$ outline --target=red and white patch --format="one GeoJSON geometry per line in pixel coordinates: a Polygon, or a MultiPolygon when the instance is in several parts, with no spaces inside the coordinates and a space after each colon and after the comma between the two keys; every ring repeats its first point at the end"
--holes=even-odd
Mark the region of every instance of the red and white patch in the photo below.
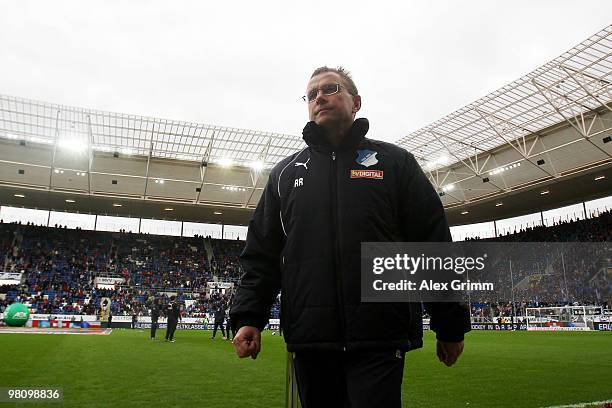
{"type": "Polygon", "coordinates": [[[350,170],[350,178],[353,179],[360,179],[364,178],[367,179],[383,179],[384,172],[381,170],[369,170],[357,169],[355,170],[350,170]]]}

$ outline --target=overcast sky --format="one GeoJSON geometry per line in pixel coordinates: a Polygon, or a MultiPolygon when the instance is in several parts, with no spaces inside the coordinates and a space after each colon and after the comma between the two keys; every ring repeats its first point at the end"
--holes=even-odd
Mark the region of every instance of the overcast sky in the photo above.
{"type": "Polygon", "coordinates": [[[307,105],[300,98],[315,67],[343,65],[351,71],[364,101],[359,115],[371,119],[371,138],[394,141],[509,83],[554,58],[612,23],[612,0],[571,1],[557,0],[467,1],[311,1],[302,2],[280,1],[46,1],[3,0],[0,4],[0,93],[79,107],[299,135],[307,119],[307,105]]]}

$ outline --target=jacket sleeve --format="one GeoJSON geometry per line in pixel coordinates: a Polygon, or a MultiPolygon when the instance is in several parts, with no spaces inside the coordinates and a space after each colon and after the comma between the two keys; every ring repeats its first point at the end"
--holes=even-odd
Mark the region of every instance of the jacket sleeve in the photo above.
{"type": "Polygon", "coordinates": [[[230,311],[230,317],[232,324],[236,330],[243,326],[253,326],[263,330],[268,321],[271,307],[279,291],[281,283],[280,258],[284,243],[284,236],[281,224],[280,213],[280,200],[277,190],[277,176],[272,172],[249,225],[245,248],[240,256],[240,260],[244,273],[234,295],[230,311]]]}
{"type": "MultiPolygon", "coordinates": [[[[425,175],[412,154],[406,153],[403,168],[401,187],[401,205],[402,211],[400,215],[404,237],[407,242],[453,242],[443,206],[437,193],[425,175]]],[[[453,302],[427,302],[423,304],[431,317],[430,326],[435,333],[438,340],[450,342],[458,342],[464,340],[464,334],[471,330],[469,310],[465,304],[453,302]]]]}

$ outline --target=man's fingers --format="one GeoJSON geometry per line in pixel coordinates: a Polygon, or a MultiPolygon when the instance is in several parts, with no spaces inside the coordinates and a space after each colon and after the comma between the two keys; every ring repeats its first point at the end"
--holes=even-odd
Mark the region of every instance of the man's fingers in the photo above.
{"type": "Polygon", "coordinates": [[[260,332],[257,328],[249,326],[243,326],[236,335],[233,342],[237,355],[241,358],[249,357],[255,359],[260,351],[261,347],[261,337],[260,332]]]}
{"type": "Polygon", "coordinates": [[[441,343],[439,342],[437,342],[437,354],[439,361],[445,363],[447,357],[443,347],[441,343]]]}
{"type": "Polygon", "coordinates": [[[249,343],[246,339],[242,338],[235,338],[233,343],[237,354],[240,358],[244,358],[250,356],[249,345],[249,343]]]}
{"type": "Polygon", "coordinates": [[[450,367],[451,366],[456,362],[458,358],[460,353],[454,352],[448,354],[446,360],[445,359],[445,364],[450,367]]]}
{"type": "Polygon", "coordinates": [[[259,340],[258,342],[257,339],[253,339],[255,340],[250,341],[248,347],[248,354],[253,358],[251,359],[256,359],[258,354],[259,354],[260,348],[259,340]]]}
{"type": "Polygon", "coordinates": [[[463,351],[464,345],[463,341],[457,343],[437,341],[437,352],[439,360],[449,367],[453,365],[457,360],[463,351]]]}
{"type": "Polygon", "coordinates": [[[249,341],[248,345],[249,355],[253,358],[251,359],[256,359],[258,354],[259,354],[261,345],[260,346],[261,337],[256,335],[249,341]]]}
{"type": "Polygon", "coordinates": [[[449,367],[455,363],[457,359],[456,356],[448,355],[447,355],[443,362],[445,365],[449,367]]]}
{"type": "Polygon", "coordinates": [[[455,363],[458,359],[462,353],[464,348],[464,343],[460,341],[459,346],[456,350],[456,351],[453,355],[453,359],[451,363],[451,365],[455,363]]]}

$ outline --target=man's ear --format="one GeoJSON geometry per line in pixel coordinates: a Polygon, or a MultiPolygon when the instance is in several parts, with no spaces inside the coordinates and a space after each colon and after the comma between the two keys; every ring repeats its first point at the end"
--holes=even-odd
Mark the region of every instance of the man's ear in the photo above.
{"type": "Polygon", "coordinates": [[[352,111],[353,113],[357,113],[360,110],[361,106],[361,97],[360,95],[356,95],[355,97],[354,95],[354,99],[352,111]]]}

